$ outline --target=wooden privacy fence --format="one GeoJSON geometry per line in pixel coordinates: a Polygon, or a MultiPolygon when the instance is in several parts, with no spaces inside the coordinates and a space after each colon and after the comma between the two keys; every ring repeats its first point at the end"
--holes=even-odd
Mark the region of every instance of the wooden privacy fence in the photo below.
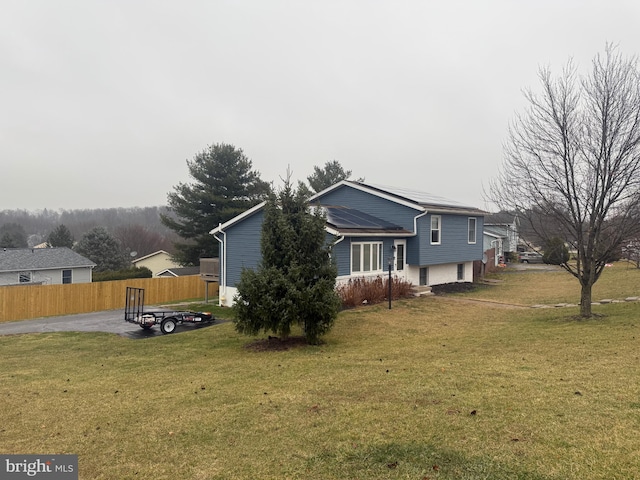
{"type": "MultiPolygon", "coordinates": [[[[126,291],[127,286],[145,289],[145,304],[150,305],[205,297],[205,284],[199,276],[184,276],[182,277],[151,278],[123,280],[80,284],[12,286],[0,286],[0,322],[98,311],[124,308],[126,291]]],[[[214,283],[209,285],[209,294],[218,289],[218,284],[214,283]]]]}

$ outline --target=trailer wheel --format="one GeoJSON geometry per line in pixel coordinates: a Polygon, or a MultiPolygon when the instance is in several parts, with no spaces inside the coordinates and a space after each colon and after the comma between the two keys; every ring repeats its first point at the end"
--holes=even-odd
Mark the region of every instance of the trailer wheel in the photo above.
{"type": "Polygon", "coordinates": [[[169,334],[174,332],[177,324],[175,319],[170,317],[171,318],[165,318],[161,323],[160,327],[163,334],[169,334]]]}

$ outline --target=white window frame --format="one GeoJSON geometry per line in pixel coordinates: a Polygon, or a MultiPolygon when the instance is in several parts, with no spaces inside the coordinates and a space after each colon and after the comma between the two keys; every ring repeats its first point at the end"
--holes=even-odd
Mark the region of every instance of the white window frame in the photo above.
{"type": "Polygon", "coordinates": [[[62,284],[72,284],[73,282],[73,270],[71,269],[63,269],[62,272],[62,284]],[[65,279],[68,279],[68,282],[65,282],[65,279]]]}
{"type": "Polygon", "coordinates": [[[430,222],[430,240],[432,245],[440,245],[442,240],[442,220],[441,215],[432,215],[430,222]],[[438,239],[434,243],[433,238],[434,232],[438,232],[438,239]],[[437,220],[437,228],[434,228],[434,220],[437,220]]]}
{"type": "Polygon", "coordinates": [[[404,271],[406,266],[406,241],[394,241],[395,264],[394,269],[398,272],[404,271]]]}
{"type": "Polygon", "coordinates": [[[477,218],[475,217],[469,217],[468,220],[468,243],[471,244],[476,244],[477,238],[477,218]],[[471,228],[472,223],[473,224],[473,228],[471,228]],[[471,238],[472,236],[473,234],[473,239],[471,238]]]}
{"type": "Polygon", "coordinates": [[[23,272],[19,272],[19,283],[31,283],[33,279],[32,272],[28,271],[21,271],[23,272]]]}
{"type": "Polygon", "coordinates": [[[382,261],[383,243],[381,242],[353,242],[350,249],[351,261],[351,274],[360,274],[379,273],[383,271],[382,261]],[[359,246],[359,270],[354,269],[354,246],[359,246]],[[365,258],[365,251],[368,251],[368,258],[365,258]],[[364,268],[368,265],[368,269],[364,268]]]}

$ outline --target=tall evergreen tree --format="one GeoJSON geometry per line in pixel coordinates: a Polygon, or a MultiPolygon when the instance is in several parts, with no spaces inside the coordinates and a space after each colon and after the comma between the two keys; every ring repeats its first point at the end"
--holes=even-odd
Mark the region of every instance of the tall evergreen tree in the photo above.
{"type": "Polygon", "coordinates": [[[251,335],[264,331],[285,337],[290,334],[293,325],[301,326],[308,342],[314,344],[331,328],[340,308],[340,301],[335,290],[337,270],[330,255],[330,244],[326,242],[325,226],[326,218],[320,209],[311,210],[306,199],[307,189],[299,187],[296,193],[287,179],[283,188],[279,193],[270,195],[265,205],[261,241],[262,258],[257,270],[246,269],[242,272],[234,308],[236,312],[235,328],[240,332],[251,335]]]}
{"type": "Polygon", "coordinates": [[[161,214],[162,223],[177,233],[185,242],[175,242],[175,250],[174,258],[183,265],[198,265],[200,257],[212,257],[217,255],[218,242],[212,241],[209,233],[212,229],[255,205],[264,199],[270,190],[269,184],[261,180],[258,172],[252,169],[252,163],[244,154],[242,150],[228,144],[214,144],[197,154],[192,161],[186,160],[192,183],[179,183],[168,196],[168,203],[171,214],[161,214]]]}
{"type": "Polygon", "coordinates": [[[51,232],[47,238],[47,244],[51,247],[65,247],[72,248],[74,243],[74,238],[70,231],[64,224],[60,224],[54,229],[51,232]]]}
{"type": "MultiPolygon", "coordinates": [[[[343,180],[346,180],[350,178],[352,173],[351,170],[345,170],[339,162],[335,160],[325,163],[324,167],[314,166],[314,173],[306,177],[312,190],[317,193],[343,180]]],[[[358,179],[358,181],[364,181],[364,179],[358,179]]]]}
{"type": "Polygon", "coordinates": [[[112,271],[123,269],[131,266],[130,261],[126,253],[121,247],[118,241],[103,227],[95,227],[84,235],[75,247],[75,251],[96,263],[95,272],[112,271]]]}

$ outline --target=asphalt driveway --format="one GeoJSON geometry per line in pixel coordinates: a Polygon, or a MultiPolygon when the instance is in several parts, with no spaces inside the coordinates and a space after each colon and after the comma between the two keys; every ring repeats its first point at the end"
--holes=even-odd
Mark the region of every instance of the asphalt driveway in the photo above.
{"type": "MultiPolygon", "coordinates": [[[[155,326],[148,330],[144,330],[138,325],[124,321],[124,309],[96,312],[66,316],[52,317],[0,323],[0,335],[69,331],[80,332],[102,332],[113,333],[127,338],[136,339],[151,338],[162,334],[159,326],[155,326]]],[[[220,319],[214,322],[201,324],[178,324],[174,333],[178,333],[191,330],[195,328],[202,328],[213,325],[220,324],[220,319]]]]}

